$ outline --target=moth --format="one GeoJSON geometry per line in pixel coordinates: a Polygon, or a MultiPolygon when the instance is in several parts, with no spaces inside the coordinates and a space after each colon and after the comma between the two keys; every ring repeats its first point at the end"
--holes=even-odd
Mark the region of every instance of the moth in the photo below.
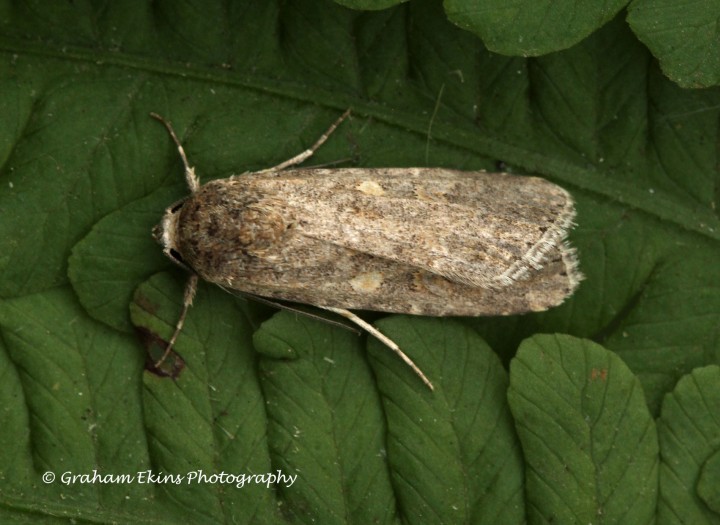
{"type": "Polygon", "coordinates": [[[159,366],[173,347],[193,300],[199,278],[230,290],[271,300],[275,299],[311,305],[343,316],[382,341],[402,358],[432,390],[432,382],[394,342],[349,310],[353,309],[435,316],[494,316],[546,310],[563,302],[575,290],[581,279],[576,254],[566,241],[567,231],[574,225],[575,207],[569,192],[541,178],[497,173],[467,172],[438,168],[363,168],[317,169],[294,168],[311,156],[349,115],[349,109],[308,149],[274,167],[201,184],[171,124],[157,114],[150,114],[165,125],[182,159],[190,195],[168,207],[152,233],[170,259],[191,273],[185,290],[183,309],[159,366]]]}

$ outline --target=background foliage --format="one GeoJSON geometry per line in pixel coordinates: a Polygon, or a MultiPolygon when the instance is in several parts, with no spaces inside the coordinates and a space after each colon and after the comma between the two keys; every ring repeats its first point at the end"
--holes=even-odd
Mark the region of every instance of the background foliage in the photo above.
{"type": "Polygon", "coordinates": [[[0,1],[0,514],[3,522],[202,523],[338,523],[689,522],[720,523],[720,427],[720,243],[718,154],[719,60],[716,0],[681,5],[660,0],[625,2],[367,1],[290,1],[22,2],[0,1]],[[354,114],[310,162],[367,166],[440,166],[539,174],[566,187],[577,198],[579,225],[572,235],[587,278],[571,301],[546,313],[505,318],[455,320],[386,316],[377,323],[413,357],[437,385],[432,394],[384,347],[336,328],[256,305],[202,285],[177,348],[186,364],[176,381],[143,371],[148,338],[138,338],[137,328],[168,336],[179,311],[184,275],[165,260],[148,233],[167,205],[186,193],[176,152],[150,110],[172,120],[203,180],[271,166],[303,150],[348,106],[354,114]],[[154,483],[62,484],[60,474],[94,472],[115,474],[213,472],[298,474],[294,486],[154,483]],[[46,470],[58,474],[55,483],[42,483],[46,470]]]}

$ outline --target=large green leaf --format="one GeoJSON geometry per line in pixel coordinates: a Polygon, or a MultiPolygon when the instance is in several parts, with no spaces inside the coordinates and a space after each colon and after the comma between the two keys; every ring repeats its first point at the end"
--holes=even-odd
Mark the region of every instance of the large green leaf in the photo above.
{"type": "Polygon", "coordinates": [[[628,0],[615,0],[607,2],[598,2],[591,0],[578,0],[571,2],[508,0],[488,0],[481,2],[469,0],[445,0],[444,5],[450,19],[459,26],[469,29],[480,36],[490,50],[500,53],[513,55],[534,56],[564,49],[578,42],[610,20],[625,6],[628,0]]]}
{"type": "MultiPolygon", "coordinates": [[[[576,0],[572,2],[560,2],[548,0],[443,0],[443,6],[449,20],[481,38],[489,50],[509,56],[537,56],[566,49],[578,43],[603,26],[627,7],[627,20],[637,36],[658,60],[665,74],[675,82],[684,87],[707,87],[720,85],[720,28],[717,22],[720,0],[707,0],[689,3],[681,3],[670,0],[619,0],[600,2],[589,0],[576,0]]],[[[379,9],[389,7],[406,0],[334,0],[339,4],[358,9],[379,9]]]]}
{"type": "Polygon", "coordinates": [[[648,411],[639,382],[620,359],[598,345],[565,336],[548,336],[536,336],[522,344],[511,366],[511,381],[509,399],[527,462],[527,489],[530,521],[540,523],[591,523],[601,515],[604,523],[646,523],[652,521],[656,507],[658,468],[658,444],[656,428],[648,411]]]}
{"type": "Polygon", "coordinates": [[[629,7],[628,22],[639,37],[659,60],[664,72],[679,85],[686,87],[700,87],[717,86],[720,82],[720,29],[717,22],[720,5],[719,0],[709,0],[684,4],[668,0],[634,0],[629,7]]]}
{"type": "Polygon", "coordinates": [[[720,496],[718,480],[720,476],[720,422],[718,416],[720,405],[720,367],[714,365],[699,369],[681,380],[673,392],[667,395],[663,403],[662,414],[659,424],[659,434],[662,453],[662,462],[660,470],[660,496],[659,515],[665,523],[720,523],[720,496]]]}
{"type": "MultiPolygon", "coordinates": [[[[539,457],[523,443],[524,461],[512,428],[523,420],[507,408],[505,374],[479,336],[507,363],[526,336],[558,331],[602,343],[604,350],[580,341],[569,345],[615,365],[625,386],[641,382],[649,413],[657,416],[663,397],[692,369],[720,362],[720,239],[718,149],[719,90],[686,91],[663,76],[657,63],[620,16],[608,22],[614,7],[582,27],[566,50],[531,59],[492,54],[476,36],[450,23],[440,2],[413,1],[380,11],[355,11],[324,1],[134,2],[7,2],[0,3],[0,317],[2,428],[0,432],[0,519],[4,522],[359,522],[519,522],[535,514],[536,493],[525,470],[539,457]],[[306,148],[349,106],[353,114],[307,164],[370,166],[441,166],[538,174],[566,187],[577,198],[578,226],[572,235],[586,278],[576,295],[561,307],[540,314],[459,322],[391,316],[378,322],[423,369],[437,387],[433,394],[386,348],[333,327],[283,313],[233,297],[203,283],[167,368],[176,379],[142,371],[146,352],[156,356],[180,313],[184,275],[164,258],[149,234],[165,207],[186,193],[180,161],[163,127],[147,116],[152,110],[172,120],[202,181],[275,165],[306,148]],[[171,483],[62,481],[62,473],[136,475],[149,470],[156,474],[298,474],[293,485],[254,478],[243,486],[210,481],[171,483]],[[54,484],[42,482],[46,470],[57,475],[54,484]]],[[[717,460],[706,458],[697,494],[712,510],[717,500],[712,488],[717,460]]],[[[649,419],[636,398],[623,428],[634,429],[649,419]]],[[[549,32],[533,38],[547,49],[565,49],[549,32]]],[[[506,24],[504,39],[515,42],[529,28],[506,24]]],[[[567,377],[585,377],[585,362],[567,363],[567,377]]],[[[348,2],[358,9],[378,8],[396,2],[348,2]]],[[[539,398],[544,412],[558,412],[555,398],[539,398]]]]}

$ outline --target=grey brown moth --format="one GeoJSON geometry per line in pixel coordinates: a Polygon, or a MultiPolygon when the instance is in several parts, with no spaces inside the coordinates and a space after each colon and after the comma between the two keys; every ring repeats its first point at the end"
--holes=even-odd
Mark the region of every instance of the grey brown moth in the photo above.
{"type": "Polygon", "coordinates": [[[394,351],[432,388],[430,380],[391,340],[349,310],[353,309],[435,316],[494,316],[546,310],[563,302],[575,290],[581,278],[575,252],[565,241],[575,215],[574,204],[569,192],[543,179],[502,173],[466,172],[437,168],[373,168],[305,169],[291,168],[308,159],[349,114],[348,110],[306,151],[272,168],[200,184],[171,125],[156,113],[151,115],[165,125],[180,153],[191,195],[167,208],[153,234],[171,260],[192,272],[184,296],[184,308],[161,361],[168,355],[180,331],[200,278],[227,289],[263,297],[313,305],[340,314],[381,340],[394,351]]]}

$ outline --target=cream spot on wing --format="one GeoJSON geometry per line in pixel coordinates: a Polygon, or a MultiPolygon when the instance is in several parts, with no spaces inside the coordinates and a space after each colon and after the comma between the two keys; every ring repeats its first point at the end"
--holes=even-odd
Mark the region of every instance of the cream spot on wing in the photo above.
{"type": "Polygon", "coordinates": [[[416,315],[422,315],[424,311],[424,309],[422,305],[418,305],[416,304],[410,303],[409,307],[409,311],[408,313],[416,315]]]}
{"type": "Polygon", "coordinates": [[[420,184],[414,190],[415,196],[418,200],[430,202],[447,202],[447,198],[443,193],[439,192],[429,192],[424,189],[420,184]]]}
{"type": "Polygon", "coordinates": [[[381,196],[386,192],[377,182],[370,180],[365,180],[358,185],[356,189],[368,195],[381,196]]]}
{"type": "Polygon", "coordinates": [[[361,274],[350,280],[350,285],[356,292],[363,293],[371,293],[377,290],[383,284],[383,275],[379,272],[370,272],[368,273],[361,274]]]}

